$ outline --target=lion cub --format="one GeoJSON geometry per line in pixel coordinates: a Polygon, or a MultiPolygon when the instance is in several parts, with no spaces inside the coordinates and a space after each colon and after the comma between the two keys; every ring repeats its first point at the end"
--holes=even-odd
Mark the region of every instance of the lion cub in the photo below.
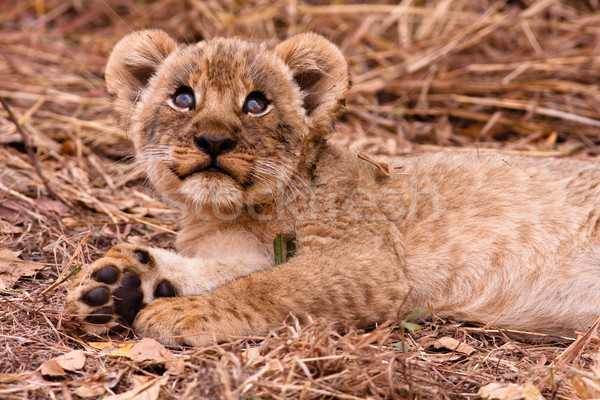
{"type": "Polygon", "coordinates": [[[291,312],[303,321],[312,316],[347,320],[363,328],[394,319],[415,308],[431,305],[435,314],[512,329],[560,334],[587,328],[600,314],[600,169],[596,163],[569,160],[535,159],[493,154],[423,154],[387,160],[389,172],[325,141],[343,107],[349,83],[347,64],[337,47],[317,34],[300,34],[274,47],[235,39],[217,39],[180,46],[162,31],[149,30],[128,34],[114,49],[105,71],[108,90],[113,97],[117,119],[133,139],[138,159],[158,193],[184,211],[176,252],[119,243],[78,275],[67,298],[68,313],[98,334],[128,324],[142,334],[172,344],[194,344],[265,332],[278,327],[291,312]],[[281,265],[274,264],[273,239],[278,232],[296,240],[297,253],[281,265]]]}

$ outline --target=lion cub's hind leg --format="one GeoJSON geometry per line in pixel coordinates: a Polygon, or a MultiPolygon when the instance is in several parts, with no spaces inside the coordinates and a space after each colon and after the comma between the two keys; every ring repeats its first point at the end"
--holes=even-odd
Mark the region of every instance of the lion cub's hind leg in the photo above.
{"type": "Polygon", "coordinates": [[[103,333],[108,330],[119,331],[125,326],[131,326],[135,317],[140,310],[160,297],[171,297],[177,295],[176,283],[164,278],[157,264],[156,256],[160,256],[163,251],[158,249],[148,249],[138,246],[126,244],[118,244],[108,251],[105,256],[87,267],[76,276],[72,284],[72,288],[66,299],[68,313],[74,318],[85,324],[87,330],[96,333],[103,333]]]}

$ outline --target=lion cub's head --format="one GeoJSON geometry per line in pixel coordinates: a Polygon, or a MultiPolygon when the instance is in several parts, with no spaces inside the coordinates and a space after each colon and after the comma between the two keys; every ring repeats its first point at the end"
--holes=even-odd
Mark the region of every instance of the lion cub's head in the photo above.
{"type": "Polygon", "coordinates": [[[258,44],[235,39],[215,39],[188,45],[179,45],[164,32],[155,29],[131,33],[121,40],[112,52],[106,68],[106,80],[109,93],[114,96],[114,105],[119,123],[130,133],[135,145],[138,159],[145,165],[149,178],[160,193],[178,202],[194,207],[216,206],[224,208],[262,201],[279,193],[282,188],[292,185],[292,181],[315,155],[317,145],[328,132],[342,107],[348,87],[347,64],[338,48],[317,34],[302,34],[283,42],[273,49],[264,44],[258,44]]]}

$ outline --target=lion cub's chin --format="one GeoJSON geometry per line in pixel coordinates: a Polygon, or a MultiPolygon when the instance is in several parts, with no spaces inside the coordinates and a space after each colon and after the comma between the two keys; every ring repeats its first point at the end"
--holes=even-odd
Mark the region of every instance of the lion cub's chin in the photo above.
{"type": "MultiPolygon", "coordinates": [[[[275,204],[285,191],[285,182],[278,182],[271,185],[264,185],[258,184],[246,189],[242,188],[234,179],[224,174],[212,173],[200,173],[189,177],[183,181],[157,182],[156,187],[157,192],[167,195],[163,199],[168,202],[173,202],[181,208],[187,214],[201,220],[214,219],[229,221],[236,219],[246,210],[250,209],[256,212],[257,207],[262,210],[265,206],[270,210],[270,205],[275,204]]],[[[261,220],[264,216],[254,216],[252,211],[250,216],[261,220]]]]}
{"type": "Polygon", "coordinates": [[[241,208],[244,202],[244,193],[232,179],[225,175],[221,177],[206,176],[200,174],[189,178],[175,189],[174,195],[169,197],[176,202],[183,205],[186,211],[205,215],[207,211],[219,218],[226,218],[230,215],[236,215],[241,208]]]}

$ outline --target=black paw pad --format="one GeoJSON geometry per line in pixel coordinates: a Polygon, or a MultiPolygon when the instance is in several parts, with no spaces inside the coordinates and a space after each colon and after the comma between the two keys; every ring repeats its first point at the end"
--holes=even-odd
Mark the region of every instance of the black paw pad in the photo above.
{"type": "Polygon", "coordinates": [[[156,297],[174,297],[175,295],[175,291],[173,287],[170,282],[164,280],[158,284],[155,290],[154,295],[156,297]]]}
{"type": "Polygon", "coordinates": [[[87,322],[95,324],[104,324],[110,322],[113,318],[112,311],[111,307],[106,306],[94,311],[90,314],[93,314],[88,316],[85,319],[87,322]]]}
{"type": "Polygon", "coordinates": [[[141,286],[141,281],[139,277],[135,274],[130,272],[126,272],[123,274],[123,278],[121,283],[120,288],[124,287],[134,289],[132,288],[137,288],[141,286]]]}
{"type": "Polygon", "coordinates": [[[115,313],[121,316],[126,323],[130,325],[139,311],[144,307],[143,300],[143,293],[140,288],[141,282],[138,276],[130,272],[124,272],[121,285],[113,291],[113,295],[115,306],[115,313]]]}
{"type": "Polygon", "coordinates": [[[148,252],[141,250],[135,250],[134,253],[135,258],[142,264],[147,264],[150,260],[150,256],[148,253],[148,252]]]}
{"type": "Polygon", "coordinates": [[[117,281],[119,277],[119,273],[118,269],[114,266],[106,266],[93,274],[93,278],[97,281],[107,284],[112,284],[117,281]]]}
{"type": "Polygon", "coordinates": [[[83,301],[89,305],[93,306],[97,306],[105,304],[109,301],[109,292],[107,288],[103,287],[98,287],[91,290],[85,294],[82,298],[83,301]]]}

